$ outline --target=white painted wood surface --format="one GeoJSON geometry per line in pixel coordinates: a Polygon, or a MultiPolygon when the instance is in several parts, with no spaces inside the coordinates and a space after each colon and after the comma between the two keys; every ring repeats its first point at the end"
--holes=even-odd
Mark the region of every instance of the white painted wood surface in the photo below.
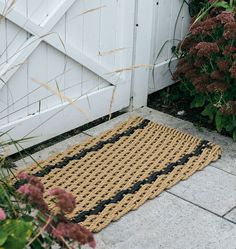
{"type": "MultiPolygon", "coordinates": [[[[97,118],[128,107],[137,108],[146,105],[148,92],[153,92],[171,84],[170,76],[167,65],[171,57],[171,41],[164,49],[156,61],[155,59],[158,52],[165,41],[173,38],[174,26],[178,12],[183,0],[21,0],[0,0],[0,132],[9,131],[10,138],[17,139],[33,137],[29,140],[21,144],[22,148],[27,148],[87,123],[97,118]],[[152,80],[151,65],[155,63],[155,81],[152,80]]],[[[181,12],[179,21],[176,27],[176,38],[181,40],[187,28],[189,20],[186,6],[181,12]]],[[[17,148],[9,147],[9,154],[16,152],[17,148]]]]}
{"type": "MultiPolygon", "coordinates": [[[[14,139],[33,137],[20,145],[26,148],[73,129],[107,114],[117,111],[129,106],[130,102],[132,70],[119,71],[119,69],[132,67],[133,59],[133,37],[135,0],[44,0],[17,0],[12,6],[13,0],[0,0],[0,12],[2,16],[0,20],[0,115],[0,128],[1,132],[9,131],[9,136],[14,139]]],[[[16,152],[17,148],[9,147],[9,154],[16,152]]]]}
{"type": "Polygon", "coordinates": [[[140,0],[136,2],[136,9],[135,32],[136,35],[135,38],[134,52],[133,56],[135,61],[134,64],[144,64],[147,66],[141,67],[133,72],[132,88],[132,92],[133,100],[132,102],[133,108],[137,108],[141,106],[146,106],[147,102],[149,82],[149,76],[152,69],[152,64],[151,58],[153,51],[151,46],[152,46],[153,31],[152,31],[154,23],[155,11],[156,5],[156,1],[152,0],[146,1],[148,0],[140,0]]]}
{"type": "MultiPolygon", "coordinates": [[[[171,79],[171,74],[168,66],[170,59],[172,59],[171,70],[174,71],[176,61],[171,52],[172,46],[176,46],[183,37],[187,34],[188,30],[190,19],[188,7],[186,4],[183,4],[184,0],[156,0],[155,12],[154,15],[152,39],[150,62],[151,64],[155,64],[154,69],[154,80],[153,77],[153,72],[150,72],[149,77],[149,93],[152,93],[170,85],[174,83],[171,79]],[[166,43],[160,54],[159,53],[162,47],[166,43]],[[160,55],[157,57],[158,53],[160,55]],[[179,18],[177,18],[179,14],[179,18]]],[[[152,14],[150,11],[150,15],[152,14]]]]}

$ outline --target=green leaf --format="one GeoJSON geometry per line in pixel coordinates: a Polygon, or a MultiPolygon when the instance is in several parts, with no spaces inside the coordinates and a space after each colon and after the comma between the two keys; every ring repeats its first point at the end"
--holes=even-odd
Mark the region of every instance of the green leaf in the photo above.
{"type": "Polygon", "coordinates": [[[30,222],[26,222],[22,220],[18,219],[20,220],[6,220],[4,224],[1,226],[0,230],[4,232],[8,235],[7,239],[2,246],[5,249],[10,249],[8,248],[15,249],[21,249],[25,248],[26,245],[32,234],[33,228],[33,224],[30,222]]]}
{"type": "Polygon", "coordinates": [[[216,108],[210,104],[207,106],[206,107],[201,114],[201,115],[209,117],[210,120],[212,121],[214,118],[216,112],[216,108]]]}
{"type": "Polygon", "coordinates": [[[40,241],[38,240],[34,240],[31,245],[31,248],[34,249],[44,249],[44,248],[40,241]]]}
{"type": "Polygon", "coordinates": [[[204,95],[196,95],[194,99],[191,104],[191,108],[196,108],[203,107],[205,104],[206,100],[206,96],[204,95]]]}
{"type": "Polygon", "coordinates": [[[22,218],[24,221],[29,222],[33,221],[34,219],[32,216],[28,215],[23,215],[22,218]]]}
{"type": "Polygon", "coordinates": [[[223,116],[219,113],[221,112],[217,112],[215,119],[215,123],[217,131],[220,132],[222,131],[223,127],[223,116]]]}
{"type": "Polygon", "coordinates": [[[230,8],[230,6],[227,2],[224,1],[220,2],[214,3],[214,7],[221,7],[226,9],[230,8]]]}
{"type": "Polygon", "coordinates": [[[2,231],[0,233],[0,246],[2,246],[6,241],[8,237],[8,234],[6,232],[2,231]]]}
{"type": "Polygon", "coordinates": [[[234,129],[233,134],[233,139],[236,143],[236,129],[234,129]]]}
{"type": "Polygon", "coordinates": [[[234,128],[233,122],[227,122],[229,123],[225,125],[225,128],[227,132],[232,132],[234,128]]]}

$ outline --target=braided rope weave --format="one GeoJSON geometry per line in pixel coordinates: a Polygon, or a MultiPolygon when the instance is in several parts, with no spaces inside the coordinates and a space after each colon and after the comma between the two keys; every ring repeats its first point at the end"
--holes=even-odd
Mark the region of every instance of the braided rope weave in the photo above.
{"type": "MultiPolygon", "coordinates": [[[[61,153],[54,155],[45,161],[39,162],[41,167],[33,165],[26,170],[30,173],[40,177],[46,189],[57,187],[63,188],[73,194],[76,198],[77,207],[68,218],[76,222],[79,222],[93,232],[97,232],[108,225],[110,222],[115,221],[131,210],[135,210],[147,200],[152,199],[159,195],[163,190],[168,189],[181,180],[187,179],[195,172],[202,169],[213,161],[218,160],[221,154],[221,150],[219,146],[173,129],[145,120],[140,117],[132,117],[127,121],[117,125],[114,129],[110,130],[95,138],[92,138],[83,143],[71,147],[67,150],[61,153]]],[[[44,197],[50,203],[48,195],[44,197]]]]}

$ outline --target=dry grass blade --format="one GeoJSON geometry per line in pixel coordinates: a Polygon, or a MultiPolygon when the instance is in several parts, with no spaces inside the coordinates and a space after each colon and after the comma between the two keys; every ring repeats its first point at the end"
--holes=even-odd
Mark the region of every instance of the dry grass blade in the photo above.
{"type": "Polygon", "coordinates": [[[139,65],[135,65],[128,67],[117,69],[115,69],[115,70],[108,73],[106,74],[121,73],[127,71],[132,71],[136,69],[143,68],[147,68],[152,69],[153,67],[153,65],[147,64],[137,64],[139,65]]]}
{"type": "Polygon", "coordinates": [[[46,83],[38,81],[37,79],[31,78],[32,81],[38,84],[39,84],[48,90],[56,96],[58,96],[61,100],[65,100],[67,102],[72,106],[77,109],[77,110],[83,114],[89,119],[90,119],[89,115],[82,109],[76,105],[74,101],[60,92],[58,90],[54,89],[46,83]]]}
{"type": "Polygon", "coordinates": [[[117,48],[109,51],[99,52],[99,55],[97,56],[105,56],[113,54],[117,52],[118,52],[129,49],[130,48],[117,48]]]}
{"type": "Polygon", "coordinates": [[[112,115],[112,107],[114,102],[116,89],[116,86],[115,86],[112,92],[112,95],[110,103],[109,112],[109,121],[111,119],[112,115]]]}
{"type": "Polygon", "coordinates": [[[5,18],[10,12],[14,7],[14,6],[16,2],[16,0],[7,0],[6,2],[5,0],[5,4],[2,14],[1,12],[1,16],[0,20],[5,18]]]}
{"type": "Polygon", "coordinates": [[[95,8],[92,8],[81,13],[80,14],[75,16],[70,19],[71,20],[72,20],[83,15],[96,11],[101,10],[103,8],[108,7],[105,5],[101,6],[95,8]]]}

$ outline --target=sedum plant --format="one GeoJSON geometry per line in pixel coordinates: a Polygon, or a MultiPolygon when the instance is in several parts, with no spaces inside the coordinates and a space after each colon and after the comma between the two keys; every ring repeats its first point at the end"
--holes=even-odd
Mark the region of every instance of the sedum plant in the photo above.
{"type": "Polygon", "coordinates": [[[191,108],[203,108],[201,115],[208,117],[210,121],[214,123],[219,133],[223,131],[231,134],[236,141],[236,13],[236,0],[225,1],[209,0],[200,13],[193,18],[190,26],[189,33],[185,39],[180,43],[176,51],[179,60],[176,71],[173,76],[174,80],[181,80],[181,86],[192,98],[191,108]]]}
{"type": "MultiPolygon", "coordinates": [[[[6,159],[0,155],[0,249],[22,249],[26,248],[39,249],[64,248],[70,249],[81,248],[81,245],[87,244],[92,248],[96,248],[96,243],[91,232],[79,224],[71,223],[65,216],[74,210],[76,204],[75,199],[71,194],[59,188],[51,189],[46,193],[43,185],[37,177],[32,176],[25,172],[21,172],[15,175],[7,165],[6,159]],[[52,204],[56,208],[52,211],[44,199],[45,194],[51,196],[52,204]],[[14,185],[12,182],[16,182],[14,185]]],[[[13,140],[8,143],[0,144],[0,149],[10,144],[15,143],[13,140]]]]}

